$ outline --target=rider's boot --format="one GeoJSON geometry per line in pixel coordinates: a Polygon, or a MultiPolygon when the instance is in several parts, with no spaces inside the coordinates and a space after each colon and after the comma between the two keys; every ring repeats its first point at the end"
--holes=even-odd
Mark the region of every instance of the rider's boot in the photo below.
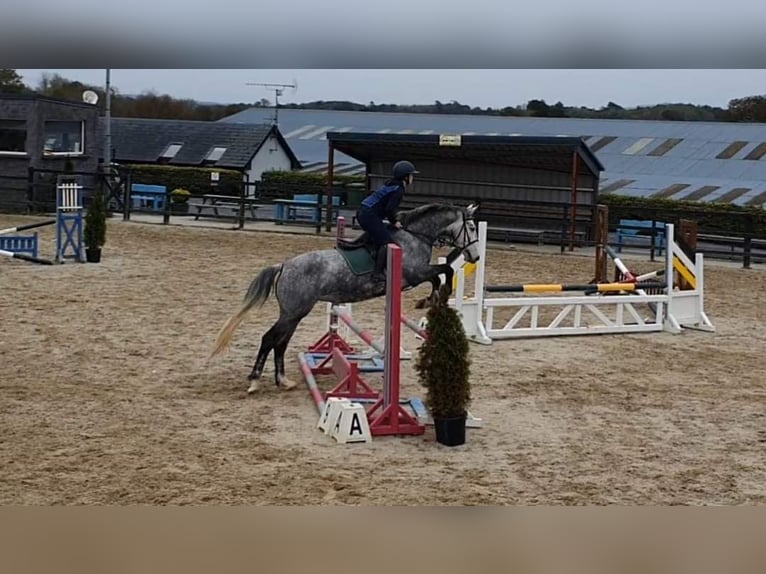
{"type": "Polygon", "coordinates": [[[387,255],[387,245],[383,245],[378,247],[377,253],[375,259],[375,264],[372,276],[373,281],[385,281],[386,279],[385,271],[387,255]]]}

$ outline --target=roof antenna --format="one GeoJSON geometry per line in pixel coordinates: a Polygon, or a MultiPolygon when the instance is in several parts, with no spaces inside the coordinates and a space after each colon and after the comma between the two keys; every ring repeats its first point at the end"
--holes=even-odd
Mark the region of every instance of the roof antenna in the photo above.
{"type": "Polygon", "coordinates": [[[285,88],[291,88],[294,94],[297,90],[297,80],[293,80],[293,84],[264,83],[248,83],[245,85],[256,86],[260,86],[274,91],[275,95],[275,100],[273,124],[274,126],[278,126],[278,122],[279,96],[283,95],[285,88]]]}

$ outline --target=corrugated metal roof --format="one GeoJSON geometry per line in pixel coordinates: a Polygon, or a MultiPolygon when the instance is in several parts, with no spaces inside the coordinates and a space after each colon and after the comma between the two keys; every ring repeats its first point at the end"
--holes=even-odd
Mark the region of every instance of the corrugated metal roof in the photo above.
{"type": "Polygon", "coordinates": [[[668,199],[687,199],[689,195],[694,195],[705,187],[717,189],[708,189],[704,195],[696,199],[700,201],[721,201],[738,205],[745,205],[751,200],[759,197],[766,189],[766,182],[762,180],[734,180],[721,178],[687,177],[681,178],[673,176],[642,175],[637,177],[629,177],[623,174],[614,174],[601,180],[601,188],[604,189],[618,182],[622,184],[615,193],[622,195],[644,197],[651,196],[664,197],[668,199]],[[662,194],[663,190],[673,189],[673,193],[662,194]]]}
{"type": "MultiPolygon", "coordinates": [[[[689,195],[706,186],[718,186],[700,199],[707,202],[726,195],[733,190],[745,188],[750,190],[731,200],[739,205],[758,197],[766,188],[766,124],[709,122],[687,122],[558,118],[528,118],[493,116],[452,115],[281,109],[279,113],[280,128],[298,157],[304,162],[321,162],[326,166],[328,145],[325,136],[326,132],[433,133],[493,135],[558,136],[583,137],[605,168],[601,178],[603,189],[610,180],[625,179],[633,182],[615,191],[620,194],[650,196],[674,184],[687,185],[677,196],[689,195]],[[730,159],[716,159],[735,142],[747,142],[730,159]],[[744,159],[754,152],[765,153],[757,159],[744,159]]],[[[220,120],[221,122],[260,123],[270,121],[273,115],[272,109],[253,108],[220,120]]],[[[336,151],[335,163],[357,164],[360,174],[365,170],[354,160],[336,151]]]]}

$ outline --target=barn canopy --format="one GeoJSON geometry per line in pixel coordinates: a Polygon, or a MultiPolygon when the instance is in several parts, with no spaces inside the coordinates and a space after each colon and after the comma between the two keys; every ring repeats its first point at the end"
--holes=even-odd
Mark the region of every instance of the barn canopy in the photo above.
{"type": "Polygon", "coordinates": [[[586,170],[596,177],[605,169],[596,156],[581,138],[571,137],[491,136],[482,135],[404,134],[354,133],[327,132],[326,137],[332,148],[369,165],[373,161],[395,161],[406,158],[415,162],[419,159],[458,160],[479,163],[501,164],[510,167],[518,167],[572,173],[575,155],[578,160],[578,172],[584,174],[586,170]]]}
{"type": "MultiPolygon", "coordinates": [[[[582,138],[576,137],[366,133],[328,132],[329,195],[332,191],[334,153],[339,152],[365,164],[369,189],[382,183],[389,177],[394,162],[407,159],[414,162],[420,173],[413,190],[407,193],[407,205],[438,200],[455,201],[479,201],[482,205],[482,216],[495,227],[525,227],[561,234],[562,217],[570,218],[571,233],[587,236],[594,219],[600,174],[605,168],[582,138]],[[571,206],[567,216],[561,206],[571,206]]],[[[327,230],[332,229],[328,211],[327,230]]]]}

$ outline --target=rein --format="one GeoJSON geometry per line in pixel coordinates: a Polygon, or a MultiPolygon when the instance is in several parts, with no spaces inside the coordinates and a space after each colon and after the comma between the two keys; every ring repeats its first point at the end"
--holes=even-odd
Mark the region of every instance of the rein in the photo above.
{"type": "Polygon", "coordinates": [[[443,235],[437,235],[436,237],[432,237],[425,234],[409,230],[410,229],[402,228],[406,231],[417,238],[421,239],[431,247],[438,246],[440,247],[449,246],[461,251],[466,249],[472,245],[478,242],[478,238],[468,242],[469,237],[467,227],[467,222],[473,220],[473,218],[467,218],[463,215],[461,230],[457,235],[457,237],[450,238],[443,235]],[[456,244],[461,237],[465,237],[466,242],[461,248],[456,244]]]}

